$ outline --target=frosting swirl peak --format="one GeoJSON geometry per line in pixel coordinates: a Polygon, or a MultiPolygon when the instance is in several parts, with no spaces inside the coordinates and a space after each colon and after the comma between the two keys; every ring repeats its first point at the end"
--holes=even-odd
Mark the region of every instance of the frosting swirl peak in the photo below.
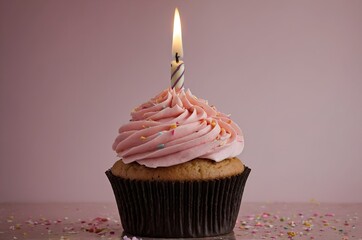
{"type": "Polygon", "coordinates": [[[178,90],[167,88],[149,101],[135,108],[131,113],[132,118],[129,123],[122,125],[119,129],[119,135],[115,140],[112,147],[126,164],[135,161],[150,168],[165,167],[180,164],[191,160],[195,158],[207,158],[218,162],[226,158],[238,156],[242,151],[244,146],[244,139],[240,128],[226,115],[217,111],[215,107],[208,105],[207,101],[198,98],[193,95],[189,89],[185,91],[184,89],[178,90]]]}

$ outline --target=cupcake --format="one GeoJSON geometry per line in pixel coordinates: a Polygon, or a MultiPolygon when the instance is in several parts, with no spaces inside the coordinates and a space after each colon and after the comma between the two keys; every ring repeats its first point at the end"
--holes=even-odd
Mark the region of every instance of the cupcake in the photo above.
{"type": "Polygon", "coordinates": [[[239,127],[226,115],[218,111],[214,106],[210,106],[208,102],[193,95],[190,90],[168,88],[147,102],[134,109],[131,113],[131,121],[119,128],[119,134],[113,143],[113,149],[120,159],[106,172],[114,192],[122,224],[125,234],[143,237],[181,238],[190,237],[207,237],[223,235],[232,232],[235,225],[240,206],[245,184],[251,170],[236,157],[242,152],[244,145],[243,135],[239,127]]]}

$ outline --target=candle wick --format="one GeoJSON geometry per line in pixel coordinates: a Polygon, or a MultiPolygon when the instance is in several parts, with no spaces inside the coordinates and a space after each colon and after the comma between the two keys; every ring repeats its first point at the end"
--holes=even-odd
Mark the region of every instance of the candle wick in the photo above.
{"type": "Polygon", "coordinates": [[[176,61],[176,63],[179,63],[179,58],[178,53],[177,51],[175,55],[176,61]]]}

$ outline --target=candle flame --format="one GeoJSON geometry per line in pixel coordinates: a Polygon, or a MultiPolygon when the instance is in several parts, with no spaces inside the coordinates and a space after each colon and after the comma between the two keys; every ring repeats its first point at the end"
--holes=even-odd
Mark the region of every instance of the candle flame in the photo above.
{"type": "Polygon", "coordinates": [[[179,57],[183,57],[183,53],[182,38],[181,24],[180,15],[178,10],[176,7],[175,12],[174,19],[173,34],[172,53],[172,57],[176,57],[176,52],[179,57]]]}

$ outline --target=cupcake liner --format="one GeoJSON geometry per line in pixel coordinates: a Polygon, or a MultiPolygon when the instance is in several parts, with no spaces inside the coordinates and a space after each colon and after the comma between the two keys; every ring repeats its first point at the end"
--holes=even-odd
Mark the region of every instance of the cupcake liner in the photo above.
{"type": "Polygon", "coordinates": [[[106,173],[113,188],[122,224],[125,234],[144,237],[182,238],[197,237],[207,237],[227,234],[233,231],[238,214],[246,181],[251,171],[247,166],[242,173],[234,176],[225,178],[212,180],[188,181],[180,181],[134,180],[126,179],[113,175],[109,169],[106,173]]]}

